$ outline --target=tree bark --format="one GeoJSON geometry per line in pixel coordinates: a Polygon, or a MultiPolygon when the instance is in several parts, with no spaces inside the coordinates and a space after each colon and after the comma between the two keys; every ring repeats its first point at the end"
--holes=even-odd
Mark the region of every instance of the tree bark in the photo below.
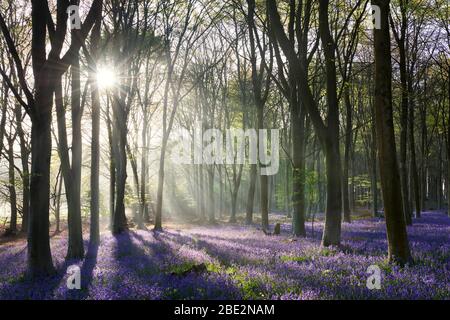
{"type": "Polygon", "coordinates": [[[10,136],[8,139],[8,161],[9,165],[8,167],[9,185],[8,187],[9,191],[9,195],[11,215],[9,230],[10,234],[16,234],[17,230],[17,199],[15,183],[15,178],[14,155],[14,150],[13,152],[14,144],[14,138],[10,136]]]}
{"type": "Polygon", "coordinates": [[[21,233],[28,233],[28,225],[30,193],[29,178],[29,153],[30,153],[26,140],[24,131],[22,125],[22,115],[21,106],[18,104],[16,104],[15,109],[15,114],[17,125],[17,131],[19,138],[22,169],[22,173],[21,175],[23,187],[22,188],[22,214],[21,233]]]}
{"type": "Polygon", "coordinates": [[[414,195],[415,211],[415,217],[420,219],[421,213],[420,188],[419,183],[418,170],[416,158],[416,152],[414,131],[415,131],[414,125],[415,117],[415,101],[413,95],[413,90],[412,77],[411,73],[408,77],[408,89],[409,101],[410,107],[408,115],[409,129],[408,131],[409,135],[409,144],[411,161],[410,166],[411,166],[410,170],[412,178],[412,194],[414,195]]]}
{"type": "Polygon", "coordinates": [[[140,201],[139,212],[142,222],[148,222],[148,211],[146,214],[147,203],[146,192],[147,179],[146,181],[147,173],[148,146],[147,139],[148,131],[147,114],[144,115],[144,120],[142,132],[142,144],[143,146],[141,158],[141,176],[140,193],[139,197],[140,201]]]}
{"type": "Polygon", "coordinates": [[[80,65],[79,54],[77,53],[71,66],[72,76],[71,98],[72,110],[72,149],[71,176],[71,180],[65,180],[65,184],[71,184],[70,190],[65,189],[67,194],[71,193],[72,201],[68,202],[68,227],[69,235],[67,259],[81,259],[84,255],[84,247],[82,233],[81,204],[80,194],[81,188],[81,167],[82,151],[81,122],[82,110],[81,104],[80,65]]]}
{"type": "Polygon", "coordinates": [[[407,165],[407,148],[408,126],[408,113],[409,103],[407,77],[407,54],[405,45],[407,28],[407,19],[406,15],[407,5],[406,0],[401,0],[400,3],[401,19],[400,32],[399,36],[394,29],[394,34],[399,47],[399,52],[400,58],[399,65],[400,71],[401,93],[400,131],[400,160],[399,164],[403,207],[405,219],[407,225],[412,225],[409,197],[408,170],[407,165]]]}
{"type": "Polygon", "coordinates": [[[341,244],[340,243],[342,200],[341,187],[341,167],[339,141],[339,111],[337,93],[337,82],[335,60],[335,44],[330,32],[328,17],[328,12],[329,0],[322,0],[319,5],[319,32],[324,52],[326,68],[326,77],[328,116],[327,139],[322,143],[326,152],[327,174],[327,204],[325,218],[325,224],[322,242],[324,246],[341,244]]]}
{"type": "Polygon", "coordinates": [[[392,95],[392,73],[390,43],[389,24],[388,20],[389,12],[389,1],[372,0],[372,3],[380,8],[380,13],[381,29],[374,29],[375,63],[375,94],[376,128],[379,163],[381,181],[385,212],[388,246],[388,257],[390,262],[397,262],[403,265],[411,260],[404,215],[403,214],[401,187],[399,183],[399,172],[396,157],[396,151],[393,120],[392,95]]]}
{"type": "Polygon", "coordinates": [[[208,216],[210,224],[211,223],[215,223],[215,209],[214,188],[214,169],[214,164],[209,166],[211,167],[208,169],[208,173],[209,199],[208,201],[209,205],[208,216]]]}
{"type": "Polygon", "coordinates": [[[348,183],[350,158],[353,137],[352,116],[352,108],[350,100],[350,94],[349,89],[347,84],[344,89],[344,96],[346,111],[346,127],[344,155],[343,174],[343,184],[342,188],[343,196],[343,218],[344,222],[351,223],[351,211],[349,197],[349,181],[348,183]]]}
{"type": "MultiPolygon", "coordinates": [[[[100,100],[98,88],[95,77],[96,65],[91,65],[89,74],[91,94],[92,123],[91,136],[91,157],[90,180],[90,244],[98,244],[100,241],[99,200],[100,195],[99,190],[99,174],[100,152],[100,145],[99,141],[100,129],[100,100]]],[[[98,59],[98,47],[100,39],[101,19],[101,11],[100,11],[92,31],[91,38],[91,53],[94,59],[98,59]]]]}
{"type": "Polygon", "coordinates": [[[110,218],[109,223],[109,227],[112,231],[115,203],[115,185],[116,185],[115,181],[116,179],[114,154],[113,139],[113,132],[109,99],[107,99],[106,113],[107,123],[108,138],[110,155],[109,160],[109,207],[110,218]]]}
{"type": "MultiPolygon", "coordinates": [[[[53,85],[49,83],[48,79],[52,75],[42,72],[37,87],[35,95],[36,107],[38,115],[32,121],[31,144],[32,161],[31,170],[30,195],[30,210],[28,240],[28,272],[33,276],[46,275],[54,272],[54,270],[50,248],[49,227],[49,200],[51,144],[51,114],[53,90],[53,85]]],[[[38,15],[40,14],[36,12],[32,15],[38,15]]]]}
{"type": "MultiPolygon", "coordinates": [[[[163,198],[164,176],[164,171],[166,147],[166,140],[163,136],[163,142],[161,148],[160,160],[158,178],[158,184],[157,193],[156,206],[155,221],[154,230],[158,231],[162,231],[162,204],[163,198]]],[[[203,209],[203,200],[201,205],[203,209]]],[[[203,180],[203,173],[202,175],[201,179],[203,180]]]]}
{"type": "MultiPolygon", "coordinates": [[[[291,106],[292,126],[291,130],[292,138],[292,162],[293,166],[292,177],[292,196],[293,218],[293,232],[294,236],[306,237],[305,221],[305,154],[304,156],[305,147],[304,143],[305,139],[305,112],[304,107],[299,102],[297,98],[293,96],[291,99],[291,106]]],[[[297,95],[296,91],[295,93],[290,93],[297,95]]]]}
{"type": "Polygon", "coordinates": [[[116,184],[115,189],[115,198],[114,213],[112,221],[112,234],[119,234],[127,229],[127,221],[125,213],[125,204],[124,200],[127,175],[127,156],[126,152],[127,136],[127,126],[126,128],[127,119],[124,102],[121,99],[117,87],[113,95],[113,99],[112,103],[114,120],[113,121],[113,141],[112,141],[114,161],[115,171],[115,180],[116,184]]]}
{"type": "MultiPolygon", "coordinates": [[[[249,187],[247,195],[246,216],[246,224],[250,224],[253,223],[253,219],[254,201],[255,197],[256,185],[257,168],[256,164],[252,164],[251,166],[250,164],[250,178],[249,187]]],[[[236,221],[235,215],[234,217],[232,222],[236,221]]]]}

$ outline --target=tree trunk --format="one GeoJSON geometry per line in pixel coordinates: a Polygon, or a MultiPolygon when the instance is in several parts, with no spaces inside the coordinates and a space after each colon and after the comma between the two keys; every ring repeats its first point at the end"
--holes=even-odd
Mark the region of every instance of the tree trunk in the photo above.
{"type": "Polygon", "coordinates": [[[146,192],[147,179],[146,181],[147,173],[148,146],[147,140],[148,130],[147,115],[144,115],[144,120],[142,132],[142,142],[143,146],[141,158],[141,176],[140,195],[139,200],[140,198],[139,214],[141,218],[142,222],[148,222],[148,213],[146,214],[146,209],[147,201],[146,196],[146,192]]]}
{"type": "Polygon", "coordinates": [[[328,20],[328,8],[329,4],[328,0],[322,0],[319,5],[319,30],[322,46],[324,51],[326,70],[326,78],[328,113],[328,123],[325,141],[321,141],[324,147],[326,158],[327,190],[327,203],[325,215],[325,224],[322,242],[322,246],[336,245],[340,244],[342,202],[341,186],[342,188],[341,172],[342,168],[340,159],[339,136],[339,110],[337,94],[337,79],[336,74],[334,41],[331,35],[328,20]]]}
{"type": "Polygon", "coordinates": [[[15,182],[14,154],[13,149],[14,145],[14,141],[13,137],[8,137],[8,155],[9,169],[8,167],[9,185],[8,187],[9,191],[9,196],[11,212],[11,216],[9,230],[10,234],[16,234],[17,230],[17,200],[15,182]]]}
{"type": "Polygon", "coordinates": [[[26,140],[22,125],[22,115],[21,106],[18,104],[16,104],[15,111],[16,120],[17,124],[17,131],[19,138],[22,169],[22,175],[21,175],[23,187],[22,188],[22,214],[21,233],[28,233],[28,225],[30,193],[29,178],[29,151],[26,140]]]}
{"type": "Polygon", "coordinates": [[[414,126],[415,116],[414,112],[415,106],[414,100],[412,96],[413,95],[412,80],[412,76],[410,76],[409,79],[408,89],[410,108],[408,116],[409,116],[409,139],[411,168],[412,182],[412,188],[414,197],[415,209],[415,217],[420,219],[421,213],[420,188],[419,184],[418,169],[416,159],[416,150],[415,145],[414,126]]]}
{"type": "Polygon", "coordinates": [[[305,222],[305,157],[304,153],[305,149],[304,143],[305,139],[305,113],[304,106],[301,105],[296,97],[291,97],[291,108],[292,126],[291,130],[292,138],[292,160],[293,164],[292,181],[292,188],[293,224],[293,232],[294,236],[306,237],[305,222]]]}
{"type": "MultiPolygon", "coordinates": [[[[268,176],[260,174],[260,194],[261,218],[262,228],[266,230],[269,226],[269,221],[268,217],[269,213],[268,202],[268,176]]],[[[264,128],[263,109],[263,104],[261,103],[257,110],[258,116],[258,129],[260,130],[264,128]]],[[[258,134],[258,141],[259,147],[266,142],[261,141],[258,134]]]]}
{"type": "MultiPolygon", "coordinates": [[[[289,186],[290,184],[290,180],[289,178],[292,173],[290,171],[290,163],[289,159],[286,159],[285,164],[285,208],[286,214],[288,218],[292,218],[290,193],[291,194],[289,186]]],[[[290,149],[288,146],[288,150],[290,149]]]]}
{"type": "MultiPolygon", "coordinates": [[[[427,195],[426,191],[427,177],[427,155],[428,151],[427,142],[427,137],[426,114],[426,107],[423,107],[421,111],[421,208],[426,211],[426,203],[427,195]]],[[[426,88],[426,80],[425,82],[425,90],[426,88]]],[[[450,132],[449,135],[450,137],[450,132]]]]}
{"type": "Polygon", "coordinates": [[[402,14],[400,35],[396,38],[399,48],[400,59],[399,64],[400,71],[401,93],[400,131],[400,175],[402,195],[402,199],[404,214],[407,225],[412,225],[409,197],[409,191],[407,163],[407,143],[408,121],[408,113],[409,103],[407,79],[407,62],[406,57],[407,55],[405,46],[407,26],[406,5],[402,1],[400,5],[401,14],[402,14]]]}
{"type": "MultiPolygon", "coordinates": [[[[238,192],[238,188],[234,188],[234,189],[231,193],[231,214],[230,221],[231,223],[235,223],[236,222],[237,204],[238,192]]],[[[246,220],[246,224],[251,224],[252,222],[251,220],[249,221],[246,220]]]]}
{"type": "Polygon", "coordinates": [[[113,143],[115,173],[116,185],[115,201],[112,231],[113,234],[119,234],[126,230],[127,226],[125,211],[125,203],[124,203],[127,174],[126,170],[127,168],[127,156],[126,152],[127,136],[125,105],[119,98],[119,94],[117,91],[113,94],[116,95],[112,103],[113,107],[114,120],[113,127],[113,143]]]}
{"type": "Polygon", "coordinates": [[[375,106],[371,105],[372,120],[371,131],[372,136],[371,153],[370,151],[371,157],[370,164],[371,174],[371,178],[372,200],[372,213],[373,217],[378,217],[378,200],[377,177],[377,158],[376,143],[377,139],[376,136],[375,113],[374,107],[375,106]]]}
{"type": "Polygon", "coordinates": [[[109,103],[109,98],[107,101],[107,110],[106,108],[107,122],[108,135],[110,155],[109,166],[110,181],[109,186],[109,196],[110,194],[109,204],[110,216],[109,227],[112,231],[115,203],[115,194],[116,176],[115,161],[114,157],[113,136],[112,122],[111,119],[109,103]]]}
{"type": "Polygon", "coordinates": [[[71,171],[70,180],[65,180],[65,184],[70,184],[72,188],[65,190],[68,196],[68,229],[69,233],[67,259],[81,259],[84,255],[84,247],[82,233],[81,206],[80,192],[81,186],[81,161],[82,155],[81,118],[82,114],[80,96],[80,68],[79,55],[78,53],[71,66],[72,76],[71,101],[72,103],[72,161],[70,171],[71,171]],[[72,198],[70,202],[69,198],[72,198]]]}
{"type": "Polygon", "coordinates": [[[436,185],[436,191],[437,209],[440,210],[442,209],[442,144],[441,139],[439,139],[438,148],[438,162],[436,166],[437,167],[436,178],[436,182],[435,187],[436,185]]]}
{"type": "MultiPolygon", "coordinates": [[[[83,254],[82,255],[79,249],[80,244],[82,246],[82,236],[77,233],[82,230],[77,228],[77,216],[79,216],[81,226],[81,219],[79,201],[76,200],[77,196],[76,191],[75,173],[71,168],[69,156],[69,148],[67,140],[66,121],[65,116],[66,112],[63,100],[62,86],[61,79],[59,79],[55,90],[55,100],[57,117],[58,135],[59,139],[58,144],[58,151],[61,163],[61,170],[64,181],[67,202],[68,216],[68,245],[67,258],[70,259],[82,258],[83,254]]],[[[75,75],[73,75],[72,83],[72,87],[75,86],[75,75]]],[[[76,134],[75,130],[73,130],[73,142],[75,142],[76,134]]],[[[77,101],[72,101],[73,105],[72,108],[77,108],[75,105],[77,101]]],[[[74,149],[71,154],[74,156],[74,149]]],[[[73,123],[74,128],[77,123],[73,123]]]]}
{"type": "MultiPolygon", "coordinates": [[[[155,221],[154,230],[161,231],[162,229],[162,208],[164,180],[164,173],[166,146],[166,140],[167,139],[163,138],[163,142],[161,148],[160,163],[158,177],[158,184],[157,193],[156,206],[155,221]]],[[[201,205],[203,209],[203,200],[201,205]]],[[[203,173],[201,178],[203,181],[203,173]]]]}
{"type": "MultiPolygon", "coordinates": [[[[248,10],[247,21],[249,29],[250,58],[252,83],[254,99],[257,113],[257,129],[261,130],[264,129],[264,109],[265,103],[262,91],[262,83],[263,78],[260,73],[263,70],[258,70],[257,62],[256,45],[255,33],[256,29],[254,20],[256,4],[255,0],[248,0],[248,10]]],[[[260,174],[260,207],[262,228],[266,230],[269,226],[269,221],[268,217],[269,213],[268,202],[268,176],[260,174]]],[[[258,145],[260,149],[264,142],[260,141],[260,137],[258,133],[258,145]]],[[[259,165],[261,168],[261,161],[259,161],[259,165]]],[[[259,156],[261,157],[261,152],[259,152],[259,156]]]]}
{"type": "Polygon", "coordinates": [[[322,246],[336,245],[340,245],[341,221],[342,204],[341,199],[341,174],[340,176],[341,169],[340,165],[339,144],[331,138],[331,141],[327,141],[325,146],[326,158],[326,170],[327,184],[326,188],[327,192],[327,198],[325,214],[325,224],[322,242],[322,246]]]}
{"type": "MultiPolygon", "coordinates": [[[[252,164],[251,166],[250,164],[250,180],[248,192],[247,196],[246,215],[246,224],[251,224],[253,221],[254,201],[255,197],[256,185],[257,167],[256,164],[252,164]]],[[[233,219],[234,221],[230,219],[230,223],[231,222],[236,222],[236,219],[234,215],[233,219]]]]}
{"type": "Polygon", "coordinates": [[[223,196],[223,187],[222,166],[220,166],[218,167],[219,179],[219,210],[218,208],[219,219],[222,219],[222,215],[223,207],[224,203],[222,202],[224,201],[223,196]]]}
{"type": "Polygon", "coordinates": [[[343,218],[344,222],[351,223],[351,212],[349,198],[349,185],[348,181],[350,157],[353,137],[352,136],[353,131],[352,124],[352,108],[350,100],[350,95],[348,85],[346,85],[344,89],[344,95],[346,110],[346,128],[345,141],[344,159],[343,172],[343,184],[342,188],[343,196],[343,218]]]}
{"type": "MultiPolygon", "coordinates": [[[[139,177],[136,158],[134,157],[133,152],[130,147],[128,143],[127,144],[126,148],[127,150],[127,154],[130,161],[131,166],[133,175],[133,179],[135,188],[135,193],[138,199],[139,204],[140,202],[140,192],[139,177]]],[[[134,201],[133,202],[133,218],[139,229],[144,229],[143,222],[143,215],[140,213],[143,213],[134,201]]],[[[134,151],[135,153],[137,149],[135,146],[134,151]]],[[[137,142],[136,140],[135,143],[136,147],[137,146],[137,142]]],[[[136,139],[137,140],[137,136],[136,139]]]]}
{"type": "Polygon", "coordinates": [[[209,197],[208,201],[209,205],[209,210],[208,215],[210,224],[211,223],[215,223],[215,213],[214,184],[214,168],[215,164],[211,165],[208,171],[209,184],[208,182],[209,188],[209,197]]]}
{"type": "MultiPolygon", "coordinates": [[[[38,114],[32,121],[31,144],[32,159],[31,170],[30,195],[30,210],[28,240],[28,272],[33,276],[46,275],[54,272],[54,270],[50,248],[49,227],[50,168],[51,148],[51,116],[53,89],[52,85],[45,80],[41,79],[35,94],[36,98],[36,110],[38,114]]],[[[49,74],[42,72],[42,78],[51,78],[49,74]]]]}
{"type": "Polygon", "coordinates": [[[376,128],[379,164],[382,190],[385,212],[388,246],[388,257],[390,262],[397,262],[402,265],[410,261],[411,259],[401,198],[402,199],[401,187],[399,183],[399,172],[396,157],[396,151],[394,131],[392,103],[392,93],[391,89],[392,79],[392,73],[390,43],[389,24],[388,20],[389,14],[389,1],[372,0],[372,4],[377,5],[380,9],[381,29],[374,29],[375,65],[375,94],[376,128]]]}
{"type": "MultiPolygon", "coordinates": [[[[90,189],[90,243],[97,245],[100,241],[99,202],[99,174],[100,152],[99,133],[100,135],[100,100],[98,88],[95,77],[94,66],[91,66],[90,73],[89,73],[91,89],[92,126],[91,153],[90,189]]],[[[91,40],[91,52],[94,58],[98,58],[98,44],[100,40],[100,34],[101,22],[98,16],[97,21],[92,31],[91,40]]]]}
{"type": "Polygon", "coordinates": [[[60,220],[61,198],[63,179],[61,173],[61,169],[60,167],[56,183],[57,184],[55,188],[56,192],[55,197],[56,197],[55,202],[56,202],[55,209],[55,221],[56,219],[55,233],[57,234],[61,232],[60,227],[60,220]]]}
{"type": "Polygon", "coordinates": [[[54,269],[50,250],[49,233],[50,162],[52,149],[51,128],[53,97],[55,89],[55,83],[67,69],[73,58],[73,53],[78,51],[87,34],[92,26],[92,10],[99,10],[102,6],[102,0],[94,1],[83,26],[84,33],[75,32],[80,36],[79,41],[69,48],[68,63],[59,58],[64,41],[67,19],[65,13],[67,2],[58,3],[58,17],[56,31],[53,35],[52,45],[48,58],[46,53],[48,14],[48,4],[43,1],[32,0],[32,31],[31,52],[34,81],[34,98],[30,107],[30,114],[32,123],[31,144],[32,163],[31,167],[29,227],[28,238],[28,271],[32,276],[53,273],[54,269]]]}

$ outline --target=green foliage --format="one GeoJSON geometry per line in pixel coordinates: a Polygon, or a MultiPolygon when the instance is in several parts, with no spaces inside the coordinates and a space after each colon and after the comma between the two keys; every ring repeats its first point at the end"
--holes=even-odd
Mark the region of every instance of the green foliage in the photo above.
{"type": "Polygon", "coordinates": [[[284,255],[280,257],[281,261],[286,262],[292,261],[295,262],[306,262],[311,261],[311,257],[305,255],[301,256],[296,256],[284,255]]]}

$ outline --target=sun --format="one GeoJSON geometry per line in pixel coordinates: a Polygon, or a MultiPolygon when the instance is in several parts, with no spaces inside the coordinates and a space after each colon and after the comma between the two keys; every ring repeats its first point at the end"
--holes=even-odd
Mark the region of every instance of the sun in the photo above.
{"type": "Polygon", "coordinates": [[[116,85],[117,81],[117,77],[112,67],[108,66],[101,66],[103,67],[99,67],[96,73],[96,78],[99,88],[106,89],[110,88],[116,85]]]}

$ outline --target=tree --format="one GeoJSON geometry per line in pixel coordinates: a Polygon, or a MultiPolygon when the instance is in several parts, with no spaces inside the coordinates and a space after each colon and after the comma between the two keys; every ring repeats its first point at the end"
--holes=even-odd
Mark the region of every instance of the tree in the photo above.
{"type": "Polygon", "coordinates": [[[388,244],[388,257],[390,262],[396,262],[402,265],[410,261],[411,258],[407,236],[405,221],[401,199],[402,197],[398,166],[396,156],[396,151],[393,120],[392,99],[392,88],[391,90],[392,75],[389,24],[388,18],[389,16],[389,0],[373,0],[372,3],[380,8],[380,17],[381,29],[374,29],[375,67],[375,114],[378,156],[382,192],[383,196],[386,224],[388,244]]]}
{"type": "MultiPolygon", "coordinates": [[[[265,128],[264,117],[265,119],[264,109],[270,88],[270,75],[272,66],[273,54],[270,52],[269,70],[266,71],[266,79],[264,79],[264,65],[268,48],[267,42],[259,38],[257,29],[255,23],[255,11],[256,5],[254,0],[247,0],[248,10],[246,17],[248,27],[250,51],[251,77],[253,88],[254,104],[255,102],[257,117],[257,129],[261,130],[265,128]],[[258,57],[256,50],[258,46],[261,62],[259,68],[257,62],[258,57]]],[[[268,175],[260,174],[260,198],[261,218],[262,228],[266,230],[269,226],[269,221],[268,216],[269,212],[268,203],[268,175]]],[[[260,135],[258,135],[258,142],[260,148],[262,143],[260,135]]],[[[261,158],[259,167],[261,167],[261,158]]],[[[259,154],[261,157],[261,152],[259,154]]]]}
{"type": "Polygon", "coordinates": [[[32,43],[31,52],[34,81],[34,94],[29,88],[26,80],[22,62],[8,28],[1,13],[0,16],[0,27],[15,65],[16,71],[21,88],[26,97],[26,103],[16,91],[14,95],[26,110],[32,121],[31,138],[31,165],[30,202],[28,244],[28,271],[33,276],[50,273],[54,271],[50,249],[49,236],[50,159],[51,153],[51,112],[53,104],[53,95],[58,80],[71,64],[82,43],[92,27],[96,10],[100,9],[102,5],[102,0],[94,0],[85,21],[80,29],[75,32],[80,41],[73,42],[65,54],[60,58],[67,27],[67,13],[68,1],[59,1],[57,8],[57,22],[54,24],[47,2],[33,0],[31,13],[32,23],[32,43]],[[47,31],[51,42],[51,48],[47,57],[46,47],[47,31]]]}
{"type": "Polygon", "coordinates": [[[90,207],[90,243],[98,244],[100,240],[99,215],[99,174],[100,152],[99,138],[100,124],[100,100],[98,86],[95,80],[95,74],[97,70],[95,62],[99,60],[99,45],[101,34],[101,9],[97,13],[96,21],[92,31],[90,40],[92,59],[90,62],[89,77],[89,81],[91,88],[92,129],[91,152],[91,165],[90,186],[91,190],[90,207]]]}
{"type": "Polygon", "coordinates": [[[340,244],[341,221],[341,209],[342,204],[341,193],[341,168],[339,144],[339,111],[337,102],[336,85],[336,77],[334,47],[334,41],[330,33],[328,22],[328,1],[321,1],[319,11],[319,32],[325,56],[326,63],[327,85],[327,99],[328,115],[327,124],[325,124],[310,89],[308,78],[306,74],[306,66],[300,61],[290,43],[283,29],[275,0],[266,0],[270,22],[277,40],[288,61],[294,72],[305,107],[313,124],[326,156],[327,182],[327,203],[325,215],[325,225],[323,234],[322,243],[325,246],[340,244]]]}

